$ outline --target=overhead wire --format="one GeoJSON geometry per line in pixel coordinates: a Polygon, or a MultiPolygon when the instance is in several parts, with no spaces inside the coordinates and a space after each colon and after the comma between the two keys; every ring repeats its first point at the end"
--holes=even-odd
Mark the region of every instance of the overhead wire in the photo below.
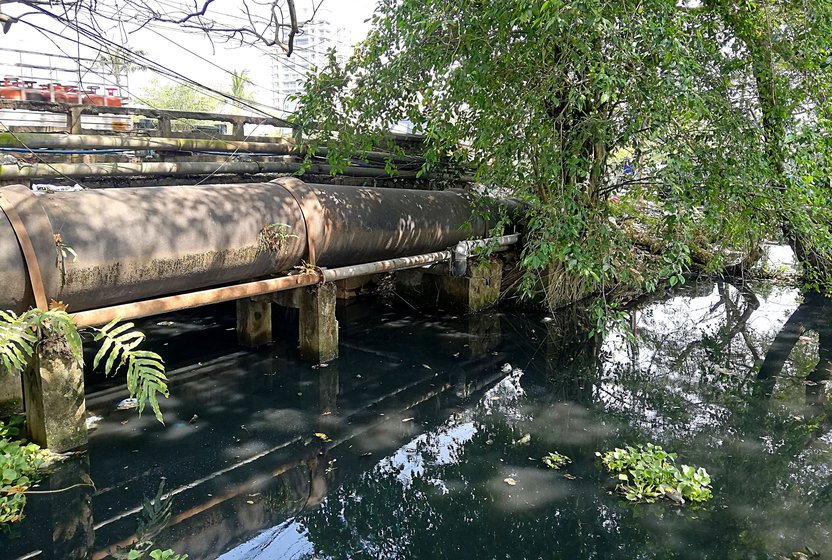
{"type": "Polygon", "coordinates": [[[117,44],[108,38],[88,29],[82,25],[75,26],[73,22],[58,15],[38,7],[33,7],[52,17],[72,30],[80,32],[85,38],[109,47],[114,50],[115,56],[127,59],[128,61],[143,65],[163,75],[170,77],[175,77],[190,84],[199,89],[207,91],[228,100],[237,102],[238,104],[272,118],[280,118],[265,111],[244,100],[238,99],[233,96],[200,83],[147,57],[126,46],[117,44]]]}
{"type": "MultiPolygon", "coordinates": [[[[33,150],[24,143],[15,135],[15,137],[28,151],[30,153],[36,157],[43,163],[47,165],[54,171],[66,179],[71,180],[71,179],[56,169],[42,158],[33,150]]],[[[28,23],[40,31],[53,34],[63,39],[67,39],[62,35],[58,34],[50,30],[44,29],[28,22],[28,23]]],[[[166,111],[162,109],[155,108],[152,104],[136,96],[135,98],[154,109],[159,111],[164,114],[166,111]]],[[[50,41],[65,55],[71,57],[63,48],[50,38],[50,41]]],[[[223,164],[224,165],[231,162],[236,156],[236,151],[230,155],[223,164]]],[[[220,139],[220,135],[208,133],[207,136],[214,141],[220,139]]],[[[107,77],[106,77],[103,79],[113,85],[117,85],[107,77]]],[[[244,140],[245,142],[253,133],[253,131],[248,134],[244,140]]],[[[125,89],[129,95],[133,96],[133,93],[125,89]]],[[[83,44],[88,48],[94,48],[87,44],[83,44]]],[[[219,169],[210,175],[213,176],[219,169]]],[[[188,84],[181,84],[184,85],[188,88],[188,84]]],[[[80,66],[80,60],[77,61],[80,66]]]]}
{"type": "MultiPolygon", "coordinates": [[[[219,97],[211,93],[203,92],[201,88],[193,86],[193,80],[183,80],[158,72],[156,72],[193,91],[203,94],[216,101],[225,102],[229,99],[237,99],[232,96],[226,95],[219,97]]],[[[103,80],[111,85],[120,87],[126,91],[131,97],[148,106],[156,110],[164,112],[165,110],[154,106],[151,102],[120,84],[112,81],[108,76],[95,72],[91,66],[86,68],[100,76],[103,80]]],[[[23,22],[42,33],[53,35],[64,40],[75,42],[75,40],[66,37],[56,32],[36,25],[30,22],[23,22]]],[[[50,38],[51,42],[67,57],[74,58],[65,51],[60,45],[50,38]]],[[[276,118],[265,111],[259,109],[259,112],[269,118],[276,118]]],[[[83,42],[82,45],[90,49],[95,50],[95,46],[83,42]]],[[[287,111],[282,111],[278,108],[267,106],[267,107],[286,114],[291,114],[287,111]]]]}
{"type": "MultiPolygon", "coordinates": [[[[44,14],[52,17],[67,28],[76,31],[77,37],[74,41],[78,49],[78,56],[74,57],[79,65],[79,74],[81,66],[80,46],[92,49],[97,48],[81,41],[81,34],[86,39],[117,50],[115,55],[129,62],[139,64],[184,86],[195,91],[199,91],[217,100],[228,100],[239,105],[243,105],[263,114],[267,118],[275,118],[265,111],[247,101],[214,89],[198,82],[149,58],[143,54],[122,45],[118,45],[104,35],[103,29],[95,29],[91,31],[85,27],[77,20],[73,22],[69,19],[41,9],[44,14]]],[[[178,47],[232,75],[234,74],[159,33],[156,29],[151,29],[155,34],[160,35],[168,40],[178,47]]],[[[201,184],[220,171],[224,165],[237,158],[239,149],[238,147],[226,159],[219,168],[196,184],[201,184]]],[[[72,40],[63,35],[36,25],[27,21],[22,21],[44,34],[51,34],[66,40],[72,40]]],[[[255,47],[275,61],[290,62],[286,59],[276,57],[274,53],[264,52],[261,45],[255,47]]],[[[118,12],[109,16],[119,22],[118,26],[123,26],[120,16],[122,7],[119,7],[118,12]]],[[[152,107],[153,106],[127,90],[129,95],[152,107]]],[[[311,65],[315,64],[299,54],[297,57],[311,65]]],[[[283,113],[292,113],[277,108],[259,104],[283,113]]],[[[65,55],[69,56],[55,41],[50,39],[65,55]]],[[[27,148],[28,152],[37,156],[38,151],[27,148]]],[[[253,133],[248,133],[243,141],[247,141],[253,133]]],[[[295,62],[291,61],[298,69],[302,67],[295,62]]],[[[94,71],[91,67],[86,67],[87,72],[94,71]]],[[[217,135],[208,135],[217,140],[217,135]]],[[[105,81],[113,82],[105,77],[105,81]]],[[[120,27],[123,35],[124,30],[120,27]]],[[[302,69],[308,71],[307,67],[302,69]]]]}

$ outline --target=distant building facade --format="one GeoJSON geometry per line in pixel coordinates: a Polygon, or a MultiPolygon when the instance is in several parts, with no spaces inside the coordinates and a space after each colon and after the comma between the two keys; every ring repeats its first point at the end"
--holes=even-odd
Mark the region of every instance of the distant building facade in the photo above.
{"type": "MultiPolygon", "coordinates": [[[[313,21],[304,24],[300,33],[294,37],[294,52],[288,58],[282,50],[278,50],[272,58],[272,86],[274,107],[291,112],[296,108],[297,103],[289,98],[301,91],[308,74],[315,68],[319,69],[326,65],[328,49],[335,48],[340,61],[350,55],[351,47],[349,37],[346,29],[337,25],[331,11],[322,8],[315,13],[313,21]]],[[[302,23],[312,17],[310,13],[299,10],[298,19],[302,23]]]]}

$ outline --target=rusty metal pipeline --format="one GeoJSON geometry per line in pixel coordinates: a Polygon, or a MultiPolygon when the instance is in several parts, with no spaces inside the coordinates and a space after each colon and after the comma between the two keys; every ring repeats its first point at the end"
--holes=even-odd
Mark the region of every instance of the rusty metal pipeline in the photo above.
{"type": "MultiPolygon", "coordinates": [[[[464,239],[485,237],[490,225],[474,214],[473,196],[461,190],[433,191],[370,188],[307,184],[295,179],[282,179],[269,183],[115,189],[60,193],[36,194],[22,186],[0,188],[0,196],[13,204],[33,244],[47,297],[63,302],[74,312],[170,296],[253,281],[298,282],[273,278],[305,262],[321,267],[333,268],[442,251],[464,239]],[[262,232],[266,226],[276,226],[280,246],[264,246],[262,232]],[[79,256],[77,260],[61,247],[69,247],[79,256]]],[[[17,236],[6,214],[0,214],[0,309],[24,310],[34,304],[34,294],[17,236]]]]}

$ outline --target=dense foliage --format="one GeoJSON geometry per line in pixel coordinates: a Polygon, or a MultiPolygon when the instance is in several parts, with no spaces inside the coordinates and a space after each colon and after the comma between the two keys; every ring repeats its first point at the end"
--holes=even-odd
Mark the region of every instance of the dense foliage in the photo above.
{"type": "Polygon", "coordinates": [[[786,233],[818,286],[829,284],[823,270],[832,252],[829,181],[832,153],[828,139],[832,2],[709,0],[705,2],[568,0],[482,2],[470,0],[382,0],[373,19],[373,31],[343,67],[334,59],[307,83],[296,118],[308,147],[329,147],[328,158],[335,168],[377,146],[390,146],[390,127],[405,120],[426,136],[424,172],[449,161],[462,173],[471,171],[486,193],[508,193],[525,201],[528,236],[522,263],[533,280],[555,262],[600,288],[619,283],[650,291],[664,279],[677,284],[693,260],[713,269],[723,267],[732,248],[752,257],[760,239],[786,233]],[[644,259],[634,252],[629,223],[648,223],[661,240],[661,258],[644,259]],[[705,244],[714,250],[696,251],[705,244]]]}

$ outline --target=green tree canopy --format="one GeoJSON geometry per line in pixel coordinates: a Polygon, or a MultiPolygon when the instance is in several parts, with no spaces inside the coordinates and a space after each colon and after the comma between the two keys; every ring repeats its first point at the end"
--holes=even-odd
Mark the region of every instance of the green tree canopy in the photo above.
{"type": "Polygon", "coordinates": [[[468,170],[489,191],[508,192],[526,202],[528,233],[523,265],[532,272],[559,261],[575,275],[590,278],[601,285],[621,282],[650,290],[662,279],[679,277],[689,264],[695,236],[719,248],[703,257],[713,269],[723,265],[727,248],[753,249],[763,237],[778,235],[782,227],[798,228],[821,255],[830,254],[828,172],[829,150],[817,138],[828,123],[828,72],[831,11],[827,0],[812,3],[772,0],[770,7],[752,1],[681,3],[671,0],[549,0],[543,1],[383,0],[373,20],[373,31],[343,68],[334,60],[308,83],[296,117],[309,147],[327,146],[333,164],[387,142],[391,125],[407,119],[426,135],[425,170],[447,159],[468,170]],[[664,241],[664,258],[639,263],[624,225],[644,212],[664,241]],[[775,108],[765,106],[769,90],[762,74],[790,94],[776,93],[775,108]],[[768,67],[762,71],[749,36],[772,58],[768,67]]]}
{"type": "Polygon", "coordinates": [[[150,82],[149,87],[145,88],[139,101],[155,109],[203,112],[214,112],[221,105],[220,101],[184,84],[164,84],[155,79],[150,82]]]}

